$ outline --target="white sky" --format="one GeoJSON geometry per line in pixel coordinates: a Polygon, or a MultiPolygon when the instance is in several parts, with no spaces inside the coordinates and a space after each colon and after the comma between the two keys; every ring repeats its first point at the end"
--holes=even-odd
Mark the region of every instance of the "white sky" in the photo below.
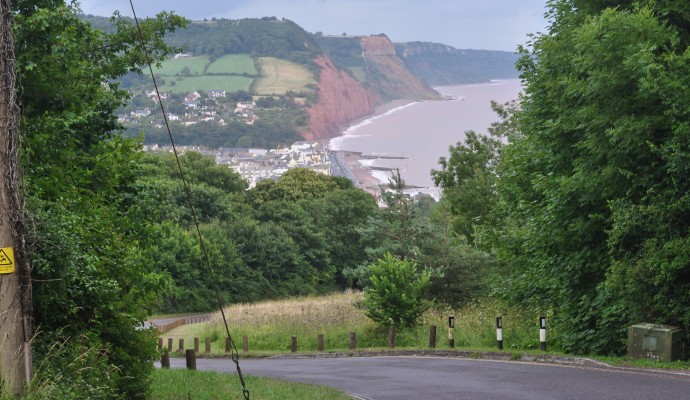
{"type": "MultiPolygon", "coordinates": [[[[150,16],[162,10],[169,11],[193,20],[200,20],[214,17],[232,19],[272,16],[290,19],[309,32],[321,32],[328,34],[366,35],[384,33],[394,42],[423,41],[441,43],[461,49],[478,49],[514,51],[518,45],[527,42],[527,34],[545,31],[547,23],[544,18],[546,0],[132,0],[138,17],[150,16]]],[[[84,13],[110,17],[115,9],[125,16],[132,16],[129,0],[78,0],[84,13]]]]}

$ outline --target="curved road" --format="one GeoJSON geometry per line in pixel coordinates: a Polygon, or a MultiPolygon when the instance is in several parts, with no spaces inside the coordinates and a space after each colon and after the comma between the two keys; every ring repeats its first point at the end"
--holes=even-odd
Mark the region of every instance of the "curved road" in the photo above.
{"type": "MultiPolygon", "coordinates": [[[[345,391],[361,399],[380,400],[410,400],[427,399],[442,400],[471,399],[578,400],[587,399],[626,400],[661,399],[690,399],[690,375],[672,375],[627,371],[540,364],[430,357],[374,357],[370,358],[324,358],[240,360],[243,374],[278,378],[284,380],[331,386],[345,391]]],[[[197,369],[235,373],[235,365],[228,359],[197,359],[197,369]]],[[[184,368],[185,359],[172,359],[173,368],[184,368]]]]}

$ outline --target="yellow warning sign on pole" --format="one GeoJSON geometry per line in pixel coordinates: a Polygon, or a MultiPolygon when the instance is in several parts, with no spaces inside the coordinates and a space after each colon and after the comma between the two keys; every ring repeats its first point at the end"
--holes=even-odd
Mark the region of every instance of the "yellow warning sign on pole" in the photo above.
{"type": "Polygon", "coordinates": [[[7,274],[15,272],[14,261],[14,255],[12,247],[6,247],[4,248],[0,248],[0,274],[7,274]]]}

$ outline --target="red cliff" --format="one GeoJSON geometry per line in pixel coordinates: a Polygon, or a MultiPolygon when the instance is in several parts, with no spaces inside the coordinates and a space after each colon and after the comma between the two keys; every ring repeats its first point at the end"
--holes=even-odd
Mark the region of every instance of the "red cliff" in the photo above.
{"type": "Polygon", "coordinates": [[[321,67],[317,102],[307,110],[309,115],[309,129],[302,133],[306,140],[326,139],[337,135],[339,131],[348,125],[353,121],[373,113],[376,105],[376,98],[356,80],[346,72],[335,68],[331,60],[326,56],[321,56],[313,61],[321,67]]]}
{"type": "Polygon", "coordinates": [[[402,98],[418,100],[440,98],[439,93],[414,75],[407,67],[402,59],[396,53],[395,47],[388,37],[383,35],[363,37],[360,43],[367,76],[367,86],[383,100],[388,101],[402,98]]]}

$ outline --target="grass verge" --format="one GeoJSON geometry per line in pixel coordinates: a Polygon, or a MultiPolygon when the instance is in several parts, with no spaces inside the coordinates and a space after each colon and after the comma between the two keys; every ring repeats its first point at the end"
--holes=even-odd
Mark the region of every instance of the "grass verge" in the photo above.
{"type": "MultiPolygon", "coordinates": [[[[243,399],[240,382],[236,375],[208,372],[181,370],[159,370],[155,371],[152,385],[151,398],[169,400],[209,400],[222,399],[226,400],[243,399]]],[[[282,399],[347,400],[352,398],[346,394],[333,388],[296,383],[267,378],[247,376],[246,381],[252,399],[257,400],[282,399]]]]}

